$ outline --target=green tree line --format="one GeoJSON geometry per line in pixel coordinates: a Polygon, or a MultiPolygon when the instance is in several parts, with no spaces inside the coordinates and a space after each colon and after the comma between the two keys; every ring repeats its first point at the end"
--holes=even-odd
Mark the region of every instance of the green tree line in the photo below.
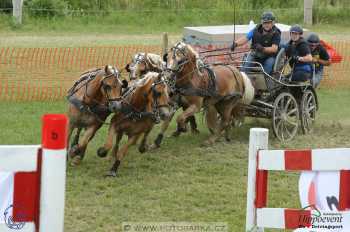
{"type": "MultiPolygon", "coordinates": [[[[25,30],[40,30],[46,28],[52,30],[106,30],[106,28],[114,28],[118,27],[126,31],[133,31],[147,28],[148,31],[159,30],[163,28],[172,31],[178,30],[184,26],[192,26],[234,24],[245,24],[252,20],[259,23],[261,12],[268,10],[273,10],[279,22],[288,24],[303,23],[303,4],[304,0],[295,0],[291,1],[279,0],[166,0],[24,0],[23,25],[19,26],[12,20],[11,15],[12,0],[0,0],[0,27],[25,30]]],[[[314,23],[339,24],[350,25],[350,0],[314,0],[314,23]]]]}
{"type": "MultiPolygon", "coordinates": [[[[304,0],[295,0],[291,1],[277,0],[246,0],[244,1],[234,0],[159,0],[24,0],[24,6],[39,9],[60,9],[64,7],[75,10],[114,10],[153,9],[157,8],[162,9],[191,9],[195,8],[200,9],[225,9],[228,7],[236,6],[236,8],[247,9],[270,8],[295,8],[302,7],[304,0]]],[[[348,0],[314,0],[314,5],[317,7],[349,7],[350,1],[348,0]]],[[[0,8],[12,8],[12,0],[0,0],[0,8]]]]}

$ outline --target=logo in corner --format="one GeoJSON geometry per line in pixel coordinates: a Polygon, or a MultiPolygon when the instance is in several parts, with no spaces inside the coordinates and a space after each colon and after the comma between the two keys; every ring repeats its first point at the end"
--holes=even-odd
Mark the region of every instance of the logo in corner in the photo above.
{"type": "Polygon", "coordinates": [[[23,228],[25,226],[25,222],[24,222],[21,220],[25,218],[25,215],[24,210],[20,210],[20,211],[17,216],[18,221],[15,221],[12,215],[10,215],[10,210],[13,209],[13,205],[11,204],[10,206],[5,209],[4,214],[4,219],[5,223],[9,229],[19,230],[23,228]]]}

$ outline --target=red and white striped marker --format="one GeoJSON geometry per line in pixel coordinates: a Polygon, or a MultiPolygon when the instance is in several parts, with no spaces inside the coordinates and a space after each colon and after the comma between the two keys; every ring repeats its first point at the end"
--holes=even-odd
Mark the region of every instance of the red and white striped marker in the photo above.
{"type": "Polygon", "coordinates": [[[22,145],[0,146],[0,231],[14,231],[14,229],[27,232],[39,231],[46,232],[63,232],[65,183],[66,173],[66,160],[67,132],[68,120],[65,115],[55,114],[43,115],[42,140],[42,146],[38,145],[22,145]]]}
{"type": "Polygon", "coordinates": [[[350,148],[325,149],[305,150],[268,150],[268,129],[252,128],[250,131],[249,156],[248,179],[247,202],[246,231],[250,231],[257,226],[257,231],[263,231],[263,228],[295,229],[301,226],[309,226],[306,221],[304,225],[300,218],[310,218],[313,212],[309,210],[278,208],[266,208],[267,202],[267,183],[269,170],[290,171],[340,171],[339,194],[339,208],[344,216],[350,219],[350,183],[350,148]]]}

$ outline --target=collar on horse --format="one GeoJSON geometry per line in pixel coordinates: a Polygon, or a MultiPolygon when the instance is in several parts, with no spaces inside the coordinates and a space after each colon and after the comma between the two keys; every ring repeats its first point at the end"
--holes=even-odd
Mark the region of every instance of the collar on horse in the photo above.
{"type": "MultiPolygon", "coordinates": [[[[119,99],[112,99],[107,95],[107,101],[104,105],[98,102],[92,98],[92,103],[88,105],[85,101],[86,96],[87,97],[91,98],[87,93],[88,84],[96,77],[98,73],[102,71],[101,67],[93,70],[83,73],[78,81],[76,81],[72,87],[68,91],[67,100],[72,104],[80,111],[84,113],[89,113],[93,115],[97,120],[103,123],[108,116],[111,112],[107,105],[109,101],[117,100],[119,99]],[[73,95],[82,88],[85,87],[86,91],[85,92],[82,100],[80,100],[73,95]],[[79,87],[77,86],[80,84],[84,82],[86,82],[79,87]]],[[[119,78],[119,73],[113,66],[113,73],[106,76],[102,79],[108,78],[112,76],[119,78]]]]}
{"type": "Polygon", "coordinates": [[[164,105],[162,105],[158,104],[158,99],[157,101],[158,96],[155,87],[157,85],[166,82],[163,80],[162,80],[152,83],[152,84],[151,88],[147,94],[148,94],[152,91],[154,98],[154,104],[152,104],[152,112],[146,111],[146,107],[145,107],[141,110],[139,110],[133,106],[130,102],[126,100],[126,97],[128,97],[128,95],[133,94],[136,89],[136,87],[130,88],[123,96],[123,100],[124,105],[120,111],[121,113],[125,115],[125,116],[122,120],[130,119],[134,121],[138,121],[142,120],[146,118],[151,118],[153,122],[157,124],[160,123],[160,116],[159,111],[158,109],[164,105]]]}
{"type": "MultiPolygon", "coordinates": [[[[175,92],[177,92],[185,96],[191,96],[210,97],[217,97],[221,96],[217,93],[216,88],[216,84],[215,79],[216,81],[216,75],[212,68],[208,66],[204,66],[200,68],[206,71],[208,78],[208,84],[207,88],[196,88],[191,85],[181,86],[182,87],[178,86],[175,85],[175,92]]],[[[192,73],[198,69],[194,69],[192,73]]],[[[199,76],[204,78],[204,76],[200,75],[199,76]]]]}

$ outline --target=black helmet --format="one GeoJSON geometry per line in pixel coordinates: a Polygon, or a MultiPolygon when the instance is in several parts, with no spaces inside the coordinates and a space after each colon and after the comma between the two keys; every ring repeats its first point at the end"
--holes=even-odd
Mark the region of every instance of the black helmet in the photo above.
{"type": "Polygon", "coordinates": [[[307,41],[308,43],[319,44],[320,42],[319,36],[315,33],[310,33],[307,39],[307,41]]]}
{"type": "Polygon", "coordinates": [[[291,26],[289,31],[291,32],[295,32],[301,34],[303,34],[303,30],[301,26],[297,24],[296,24],[292,26],[291,26]]]}
{"type": "Polygon", "coordinates": [[[275,17],[273,13],[269,11],[268,12],[264,12],[261,17],[261,21],[264,23],[265,22],[275,21],[275,17]]]}

